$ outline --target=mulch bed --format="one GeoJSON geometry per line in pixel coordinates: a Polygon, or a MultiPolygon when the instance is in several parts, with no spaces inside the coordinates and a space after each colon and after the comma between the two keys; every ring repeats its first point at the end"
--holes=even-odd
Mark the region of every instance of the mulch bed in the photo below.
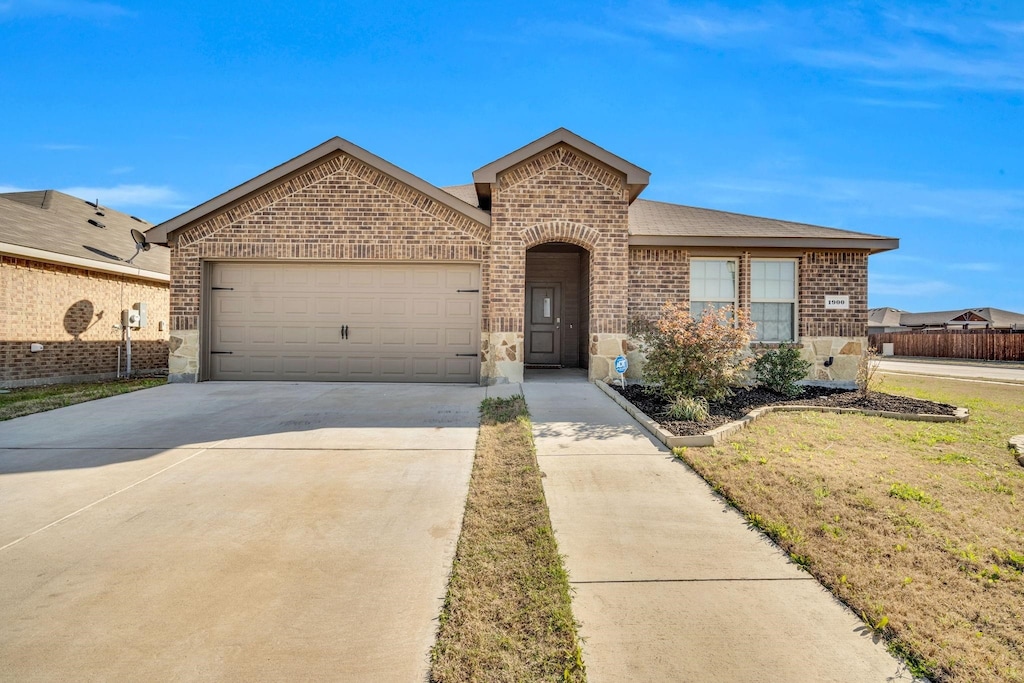
{"type": "Polygon", "coordinates": [[[719,403],[711,403],[710,408],[711,418],[704,422],[668,420],[665,414],[667,403],[658,393],[647,391],[642,385],[628,385],[624,389],[612,384],[615,390],[640,410],[660,424],[664,429],[677,436],[699,435],[741,418],[751,411],[762,406],[792,404],[864,409],[913,414],[954,415],[956,408],[950,405],[873,391],[866,396],[855,390],[815,386],[804,386],[802,395],[792,399],[760,387],[739,389],[730,397],[719,403]]]}

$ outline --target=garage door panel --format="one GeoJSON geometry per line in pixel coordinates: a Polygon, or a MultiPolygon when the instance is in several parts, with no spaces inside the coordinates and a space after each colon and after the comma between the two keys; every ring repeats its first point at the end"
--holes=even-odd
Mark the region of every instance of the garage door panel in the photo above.
{"type": "Polygon", "coordinates": [[[341,381],[388,381],[477,382],[479,373],[478,357],[455,357],[459,353],[475,354],[479,348],[479,267],[474,264],[402,264],[222,263],[211,267],[211,284],[232,287],[231,291],[212,291],[210,351],[230,352],[210,355],[210,376],[214,379],[275,379],[341,381]]]}
{"type": "Polygon", "coordinates": [[[279,356],[259,355],[248,355],[249,367],[249,373],[255,376],[259,376],[272,378],[278,375],[278,364],[279,356]]]}
{"type": "Polygon", "coordinates": [[[308,315],[310,308],[310,302],[307,298],[287,297],[282,299],[281,304],[282,313],[289,316],[302,315],[308,315]]]}
{"type": "Polygon", "coordinates": [[[259,315],[272,315],[277,313],[278,309],[278,301],[272,298],[254,297],[250,299],[250,309],[251,313],[259,315]]]}
{"type": "Polygon", "coordinates": [[[251,326],[248,329],[249,342],[253,345],[277,345],[279,342],[279,327],[251,326]]]}

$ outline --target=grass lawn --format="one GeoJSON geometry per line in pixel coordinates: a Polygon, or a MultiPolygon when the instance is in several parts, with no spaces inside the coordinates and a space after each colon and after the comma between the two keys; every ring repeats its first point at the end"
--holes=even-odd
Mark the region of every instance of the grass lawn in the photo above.
{"type": "Polygon", "coordinates": [[[14,418],[88,401],[161,385],[166,383],[166,378],[145,378],[143,379],[126,379],[92,383],[62,384],[11,389],[6,393],[0,393],[0,421],[14,418]]]}
{"type": "Polygon", "coordinates": [[[1024,683],[1024,471],[1006,447],[1009,436],[1024,433],[1024,391],[1023,387],[878,373],[874,387],[884,391],[968,407],[972,414],[969,423],[918,423],[863,416],[816,413],[772,413],[728,443],[714,449],[681,449],[676,453],[738,507],[754,525],[763,530],[889,641],[890,650],[908,659],[914,671],[938,681],[1024,683]]]}
{"type": "Polygon", "coordinates": [[[440,683],[476,681],[499,682],[540,681],[584,682],[585,677],[570,600],[568,578],[558,553],[543,492],[525,401],[520,396],[512,399],[486,399],[482,405],[480,429],[463,523],[436,643],[432,651],[431,680],[440,683]]]}

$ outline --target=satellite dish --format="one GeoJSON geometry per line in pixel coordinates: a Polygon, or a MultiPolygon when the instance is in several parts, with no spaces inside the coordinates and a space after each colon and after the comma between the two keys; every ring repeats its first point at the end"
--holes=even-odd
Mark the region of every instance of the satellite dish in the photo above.
{"type": "Polygon", "coordinates": [[[146,239],[145,235],[140,231],[133,228],[131,231],[131,235],[136,244],[136,253],[129,259],[125,262],[130,264],[138,255],[142,251],[150,251],[151,245],[146,239]]]}

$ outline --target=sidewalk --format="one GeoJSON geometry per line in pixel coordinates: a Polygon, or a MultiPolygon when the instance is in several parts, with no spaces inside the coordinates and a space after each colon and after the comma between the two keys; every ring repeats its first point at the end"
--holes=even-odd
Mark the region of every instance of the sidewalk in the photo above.
{"type": "Polygon", "coordinates": [[[625,682],[841,682],[858,683],[913,679],[870,635],[858,619],[758,533],[748,528],[741,517],[713,494],[703,481],[647,435],[638,424],[593,385],[584,381],[529,380],[522,386],[533,421],[537,451],[554,530],[574,588],[573,607],[584,641],[584,656],[590,683],[625,682]]]}

